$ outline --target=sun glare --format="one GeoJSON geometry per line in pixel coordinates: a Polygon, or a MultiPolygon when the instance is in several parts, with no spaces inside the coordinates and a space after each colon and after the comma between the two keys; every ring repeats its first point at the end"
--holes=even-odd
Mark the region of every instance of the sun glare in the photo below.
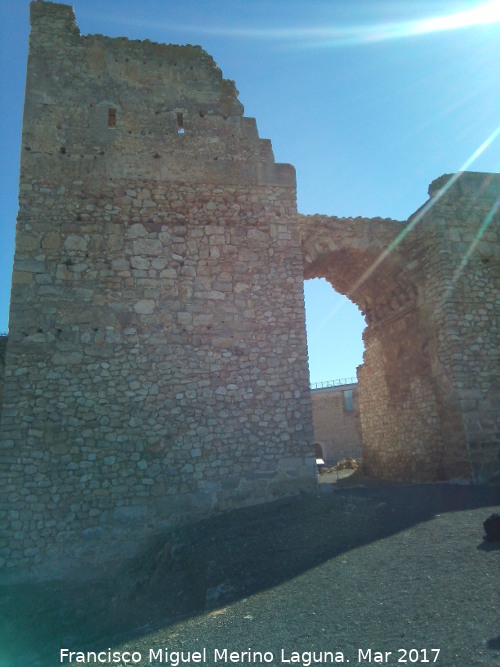
{"type": "MultiPolygon", "coordinates": [[[[363,43],[376,42],[454,30],[477,26],[490,25],[500,22],[500,0],[491,0],[476,5],[467,10],[422,19],[375,24],[365,26],[349,27],[331,30],[330,39],[330,44],[347,43],[363,43]]],[[[322,37],[328,39],[327,31],[323,30],[322,37]]],[[[319,29],[317,35],[321,35],[322,29],[319,29]]]]}
{"type": "Polygon", "coordinates": [[[482,3],[474,8],[465,11],[419,21],[414,24],[414,34],[424,34],[432,32],[451,30],[480,25],[486,25],[500,22],[500,1],[494,0],[486,3],[482,3]]]}
{"type": "MultiPolygon", "coordinates": [[[[269,39],[291,42],[302,47],[327,47],[371,43],[441,32],[500,23],[500,0],[489,0],[476,3],[466,10],[425,18],[376,23],[361,23],[349,25],[292,27],[286,28],[244,28],[217,26],[204,28],[205,33],[253,39],[269,39]]],[[[183,30],[192,28],[192,26],[184,25],[183,30]]]]}

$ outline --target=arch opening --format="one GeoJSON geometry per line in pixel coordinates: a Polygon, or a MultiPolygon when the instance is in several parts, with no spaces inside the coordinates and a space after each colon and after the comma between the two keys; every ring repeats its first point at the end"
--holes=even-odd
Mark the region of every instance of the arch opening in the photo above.
{"type": "Polygon", "coordinates": [[[365,327],[365,320],[358,307],[345,296],[337,292],[325,278],[315,278],[304,281],[306,321],[313,418],[316,452],[321,448],[321,457],[316,456],[319,482],[331,482],[331,475],[327,472],[349,458],[359,462],[362,449],[362,442],[357,377],[357,367],[362,364],[364,349],[362,334],[365,327]]]}
{"type": "Polygon", "coordinates": [[[349,381],[356,376],[356,369],[362,362],[364,348],[362,333],[366,325],[364,318],[357,306],[345,296],[337,292],[325,278],[314,278],[304,281],[306,317],[306,328],[309,357],[310,380],[312,388],[322,383],[326,384],[343,380],[349,381]]]}
{"type": "MultiPolygon", "coordinates": [[[[450,287],[450,277],[455,275],[448,251],[450,245],[442,223],[442,212],[437,205],[428,216],[418,211],[406,226],[396,220],[338,218],[316,215],[299,217],[305,279],[324,278],[337,290],[355,302],[365,317],[363,365],[357,371],[362,439],[362,473],[378,478],[422,482],[457,478],[472,479],[485,469],[484,456],[476,453],[470,445],[472,429],[464,418],[463,366],[454,362],[463,360],[463,352],[458,347],[456,307],[460,313],[464,297],[454,285],[450,287]]],[[[453,217],[450,237],[457,238],[456,224],[453,217]]]]}
{"type": "Polygon", "coordinates": [[[358,306],[365,318],[363,363],[357,371],[360,422],[362,437],[362,470],[373,477],[425,481],[441,476],[445,454],[440,433],[441,396],[435,381],[435,353],[436,343],[431,322],[432,317],[419,290],[417,277],[422,257],[412,239],[403,245],[396,242],[401,232],[401,222],[385,220],[344,219],[321,216],[303,216],[299,218],[304,262],[304,278],[324,278],[339,292],[346,295],[358,306]]]}

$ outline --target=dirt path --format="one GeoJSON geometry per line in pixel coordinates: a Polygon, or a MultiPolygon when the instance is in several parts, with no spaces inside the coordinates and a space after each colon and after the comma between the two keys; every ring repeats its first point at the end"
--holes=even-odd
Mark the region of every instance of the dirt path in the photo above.
{"type": "Polygon", "coordinates": [[[376,651],[392,653],[384,664],[432,664],[430,649],[441,649],[436,664],[441,667],[498,666],[500,662],[500,630],[499,611],[500,551],[497,544],[484,543],[482,521],[500,506],[500,488],[447,485],[370,485],[359,486],[321,485],[318,496],[304,496],[233,512],[179,529],[159,538],[141,558],[99,576],[90,587],[67,582],[3,588],[0,600],[0,663],[2,667],[54,667],[60,664],[60,648],[76,651],[135,651],[142,656],[139,665],[160,664],[158,649],[197,651],[206,648],[206,665],[224,665],[224,660],[215,661],[215,649],[268,651],[269,664],[294,667],[285,661],[295,652],[329,652],[352,665],[370,664],[365,658],[376,651]],[[411,650],[419,662],[397,663],[405,655],[398,650],[411,650]]]}

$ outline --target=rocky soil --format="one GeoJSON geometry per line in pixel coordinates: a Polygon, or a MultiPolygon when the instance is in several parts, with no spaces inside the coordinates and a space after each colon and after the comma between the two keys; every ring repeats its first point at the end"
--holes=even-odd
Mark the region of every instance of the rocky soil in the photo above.
{"type": "Polygon", "coordinates": [[[81,584],[81,574],[76,567],[71,581],[4,587],[0,592],[0,651],[2,667],[51,667],[60,664],[59,650],[135,650],[142,654],[141,665],[160,664],[147,658],[151,645],[194,651],[202,645],[210,652],[217,645],[268,650],[278,657],[281,645],[291,650],[325,650],[334,646],[356,665],[358,647],[375,645],[392,652],[400,648],[440,648],[439,666],[498,665],[500,658],[500,627],[498,623],[500,554],[498,543],[485,543],[482,522],[500,506],[500,488],[495,486],[401,485],[377,483],[355,475],[343,483],[320,485],[319,495],[306,495],[228,513],[163,534],[139,558],[98,571],[90,583],[81,584]]]}

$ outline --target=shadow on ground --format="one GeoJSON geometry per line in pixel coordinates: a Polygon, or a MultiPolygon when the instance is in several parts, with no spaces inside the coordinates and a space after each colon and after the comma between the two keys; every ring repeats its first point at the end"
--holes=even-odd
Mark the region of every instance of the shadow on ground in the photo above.
{"type": "MultiPolygon", "coordinates": [[[[167,627],[180,618],[193,616],[280,584],[345,552],[389,536],[444,513],[494,506],[500,504],[500,487],[439,484],[417,485],[355,485],[356,479],[351,478],[350,485],[322,485],[322,492],[316,496],[301,496],[231,512],[179,528],[157,538],[140,557],[96,574],[90,583],[78,584],[80,573],[76,567],[73,580],[3,587],[0,591],[0,650],[6,667],[58,664],[55,657],[61,647],[78,646],[78,650],[105,650],[120,642],[131,640],[162,627],[167,627]]],[[[483,530],[480,522],[477,527],[478,546],[482,544],[483,530]]]]}

